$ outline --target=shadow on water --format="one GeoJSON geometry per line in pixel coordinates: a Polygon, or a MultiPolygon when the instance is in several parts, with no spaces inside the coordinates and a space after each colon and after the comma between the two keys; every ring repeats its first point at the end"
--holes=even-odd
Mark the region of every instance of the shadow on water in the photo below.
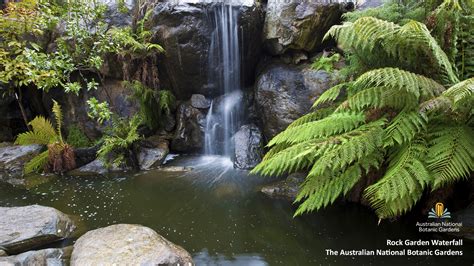
{"type": "Polygon", "coordinates": [[[393,265],[408,264],[429,265],[439,265],[449,263],[464,265],[472,263],[472,244],[467,243],[463,248],[466,256],[462,257],[355,257],[328,257],[324,249],[386,249],[386,239],[412,239],[429,238],[429,235],[416,234],[414,224],[405,224],[398,222],[385,222],[377,227],[377,219],[370,210],[354,205],[336,205],[310,215],[292,218],[295,208],[290,202],[268,198],[258,191],[260,186],[273,180],[249,175],[247,171],[234,170],[229,159],[218,157],[178,157],[168,165],[192,167],[192,171],[172,171],[156,170],[138,173],[124,173],[107,176],[81,177],[68,176],[55,179],[28,190],[0,184],[0,206],[17,206],[31,204],[40,204],[54,207],[68,214],[77,216],[81,227],[80,232],[117,223],[141,224],[150,227],[171,241],[182,246],[192,254],[197,265],[355,265],[393,265]]]}

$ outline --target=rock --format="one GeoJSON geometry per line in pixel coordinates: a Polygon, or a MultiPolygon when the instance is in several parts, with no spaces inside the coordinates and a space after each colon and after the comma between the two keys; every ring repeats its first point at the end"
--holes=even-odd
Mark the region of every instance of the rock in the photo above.
{"type": "MultiPolygon", "coordinates": [[[[12,141],[14,137],[14,128],[19,126],[15,124],[24,124],[23,120],[22,120],[18,105],[15,100],[13,95],[7,94],[0,96],[0,114],[4,114],[0,116],[0,142],[7,141],[12,141]]],[[[4,90],[0,85],[0,90],[4,91],[4,90]]]]}
{"type": "Polygon", "coordinates": [[[199,152],[203,149],[204,133],[205,115],[198,109],[193,107],[187,102],[182,104],[178,107],[177,116],[177,126],[176,131],[171,143],[171,149],[175,151],[182,152],[199,152]]]}
{"type": "Polygon", "coordinates": [[[8,255],[5,251],[0,249],[0,257],[8,256],[8,255]]]}
{"type": "Polygon", "coordinates": [[[20,265],[28,266],[33,265],[45,265],[52,266],[67,265],[63,259],[63,253],[62,249],[52,248],[48,249],[44,249],[35,251],[30,251],[16,255],[12,256],[0,257],[0,265],[4,266],[11,265],[13,266],[20,265]]]}
{"type": "Polygon", "coordinates": [[[36,205],[32,205],[21,207],[0,207],[0,245],[7,253],[12,254],[24,251],[69,237],[75,228],[73,221],[66,215],[54,208],[36,205]]]}
{"type": "Polygon", "coordinates": [[[380,0],[360,0],[362,1],[357,1],[357,7],[356,5],[357,10],[363,10],[369,8],[373,8],[378,7],[382,5],[383,5],[384,1],[380,0]]]}
{"type": "Polygon", "coordinates": [[[256,125],[251,124],[242,126],[239,130],[234,136],[234,143],[235,147],[234,150],[235,154],[234,159],[234,167],[241,169],[249,169],[253,168],[261,161],[263,153],[263,138],[262,134],[260,130],[256,125]]]}
{"type": "Polygon", "coordinates": [[[259,75],[256,85],[256,105],[263,125],[262,129],[266,138],[270,139],[280,132],[284,130],[289,124],[309,111],[314,101],[325,91],[330,88],[333,82],[332,75],[324,71],[320,71],[312,70],[309,65],[294,66],[278,63],[271,64],[259,75]]]}
{"type": "Polygon", "coordinates": [[[453,233],[449,233],[452,235],[470,240],[470,241],[474,241],[474,203],[471,203],[471,205],[465,209],[460,211],[455,212],[452,214],[453,218],[451,222],[462,223],[462,227],[460,228],[460,232],[453,233]]]}
{"type": "Polygon", "coordinates": [[[154,147],[140,147],[138,154],[138,159],[140,170],[147,170],[161,166],[169,152],[168,141],[164,141],[158,144],[158,146],[154,147]]]}
{"type": "Polygon", "coordinates": [[[76,162],[76,167],[81,167],[95,160],[97,156],[97,152],[99,149],[98,145],[93,147],[79,148],[74,149],[75,156],[76,162]]]}
{"type": "Polygon", "coordinates": [[[340,23],[342,13],[349,7],[353,7],[353,5],[347,4],[331,3],[331,1],[311,1],[291,0],[287,1],[275,0],[268,0],[266,16],[264,26],[264,44],[267,51],[274,55],[279,55],[284,53],[288,50],[303,50],[309,52],[313,52],[321,47],[324,36],[331,26],[340,23]]]}
{"type": "Polygon", "coordinates": [[[306,174],[300,173],[295,173],[290,175],[285,179],[269,185],[265,186],[260,191],[271,197],[276,198],[284,198],[293,201],[295,200],[300,189],[300,186],[303,182],[305,180],[306,174]]]}
{"type": "Polygon", "coordinates": [[[140,225],[121,224],[117,224],[87,232],[75,242],[71,258],[71,265],[111,265],[115,264],[126,265],[157,265],[168,264],[193,265],[191,255],[181,247],[172,243],[151,229],[140,225]]]}
{"type": "Polygon", "coordinates": [[[22,184],[24,181],[22,177],[24,165],[41,152],[43,148],[41,145],[28,145],[26,146],[9,146],[0,148],[0,181],[6,182],[15,185],[22,184]]]}
{"type": "Polygon", "coordinates": [[[182,166],[166,166],[164,167],[160,167],[159,169],[160,171],[169,172],[188,172],[192,170],[194,168],[182,166]]]}
{"type": "Polygon", "coordinates": [[[202,109],[206,109],[210,107],[211,103],[212,102],[203,95],[199,94],[193,94],[191,97],[191,106],[197,108],[202,109]]]}
{"type": "MultiPolygon", "coordinates": [[[[158,66],[161,74],[160,78],[164,87],[171,88],[178,99],[183,100],[189,99],[192,94],[201,94],[207,97],[214,97],[220,94],[221,88],[216,84],[208,84],[213,74],[208,71],[216,66],[210,61],[211,45],[211,39],[213,28],[212,14],[221,3],[215,3],[218,1],[166,0],[157,3],[151,18],[153,29],[154,40],[162,46],[166,52],[159,60],[158,66]]],[[[241,30],[241,52],[242,64],[246,66],[243,70],[242,76],[244,85],[253,84],[255,67],[259,59],[261,43],[260,33],[263,26],[263,11],[257,1],[247,0],[240,5],[235,5],[239,10],[238,26],[241,30]]]]}
{"type": "Polygon", "coordinates": [[[111,172],[130,171],[133,169],[129,167],[120,167],[113,165],[109,167],[107,167],[103,161],[99,159],[95,159],[95,160],[79,168],[73,170],[68,173],[71,175],[79,175],[77,176],[86,175],[95,175],[97,174],[102,175],[111,172]]]}

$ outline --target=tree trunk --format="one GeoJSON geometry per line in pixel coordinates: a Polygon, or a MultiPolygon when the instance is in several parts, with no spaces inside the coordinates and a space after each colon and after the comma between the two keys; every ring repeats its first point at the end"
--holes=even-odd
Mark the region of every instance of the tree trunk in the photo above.
{"type": "Polygon", "coordinates": [[[28,129],[29,130],[30,130],[30,126],[29,125],[27,116],[24,108],[22,102],[22,93],[21,88],[17,91],[19,91],[19,94],[15,93],[15,97],[18,103],[23,119],[25,124],[28,129]]]}

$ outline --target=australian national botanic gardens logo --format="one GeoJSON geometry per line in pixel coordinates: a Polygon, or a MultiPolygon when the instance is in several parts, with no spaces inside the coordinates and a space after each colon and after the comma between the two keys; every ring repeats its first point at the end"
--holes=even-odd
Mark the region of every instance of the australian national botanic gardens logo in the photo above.
{"type": "Polygon", "coordinates": [[[443,203],[439,202],[428,212],[428,222],[417,222],[416,224],[419,232],[440,233],[455,233],[459,232],[462,226],[462,222],[452,222],[450,219],[451,215],[447,208],[445,208],[443,203]]]}

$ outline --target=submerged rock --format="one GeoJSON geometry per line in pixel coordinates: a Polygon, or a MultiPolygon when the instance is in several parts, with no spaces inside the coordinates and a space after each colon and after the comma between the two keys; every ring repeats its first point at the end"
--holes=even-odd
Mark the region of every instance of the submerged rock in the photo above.
{"type": "Polygon", "coordinates": [[[58,240],[66,238],[71,235],[75,228],[73,221],[65,214],[53,208],[35,205],[20,207],[0,207],[0,247],[10,254],[25,251],[36,247],[54,242],[58,240]]]}
{"type": "Polygon", "coordinates": [[[263,138],[262,134],[260,130],[256,125],[251,124],[242,126],[239,130],[234,136],[234,141],[235,145],[234,150],[235,153],[234,158],[234,167],[241,169],[249,169],[253,168],[261,161],[263,153],[263,138]]]}
{"type": "Polygon", "coordinates": [[[172,243],[151,229],[140,225],[122,224],[117,224],[87,232],[75,242],[71,258],[71,265],[111,265],[115,264],[126,265],[156,265],[169,264],[192,265],[193,263],[191,255],[181,247],[172,243]]]}
{"type": "Polygon", "coordinates": [[[300,173],[295,173],[290,175],[285,179],[269,185],[264,186],[260,191],[271,197],[278,198],[283,198],[288,199],[293,201],[295,200],[300,189],[300,186],[303,182],[305,180],[306,174],[300,173]]]}
{"type": "Polygon", "coordinates": [[[43,147],[39,145],[29,145],[25,146],[9,146],[0,148],[0,181],[1,181],[16,185],[21,184],[25,181],[22,178],[24,165],[28,162],[42,151],[43,147]]]}
{"type": "Polygon", "coordinates": [[[109,167],[107,167],[103,161],[99,159],[95,159],[95,160],[79,168],[73,170],[68,173],[71,175],[88,175],[101,174],[105,174],[111,172],[128,171],[132,170],[132,168],[126,167],[121,167],[113,165],[109,167]]]}
{"type": "Polygon", "coordinates": [[[274,55],[279,55],[284,53],[288,50],[303,50],[311,53],[321,46],[325,34],[331,27],[339,22],[344,11],[353,5],[334,3],[326,1],[311,1],[291,0],[287,1],[275,0],[268,0],[267,9],[264,27],[264,42],[266,50],[274,55]]]}
{"type": "Polygon", "coordinates": [[[178,107],[177,116],[177,126],[175,134],[171,143],[171,149],[175,151],[182,152],[197,152],[201,151],[203,147],[205,115],[198,109],[190,105],[191,104],[187,102],[182,104],[178,107]]]}
{"type": "Polygon", "coordinates": [[[332,75],[324,71],[317,71],[312,69],[309,65],[296,66],[277,63],[268,66],[259,76],[256,85],[256,104],[263,126],[263,133],[267,139],[271,139],[277,134],[285,129],[289,124],[309,111],[314,101],[333,84],[332,75]]]}
{"type": "Polygon", "coordinates": [[[52,249],[45,249],[34,251],[30,251],[23,253],[17,255],[11,256],[0,257],[0,265],[5,266],[10,265],[14,266],[21,265],[27,266],[34,265],[34,266],[38,265],[55,265],[53,266],[67,265],[63,259],[63,249],[50,248],[52,249]]]}

